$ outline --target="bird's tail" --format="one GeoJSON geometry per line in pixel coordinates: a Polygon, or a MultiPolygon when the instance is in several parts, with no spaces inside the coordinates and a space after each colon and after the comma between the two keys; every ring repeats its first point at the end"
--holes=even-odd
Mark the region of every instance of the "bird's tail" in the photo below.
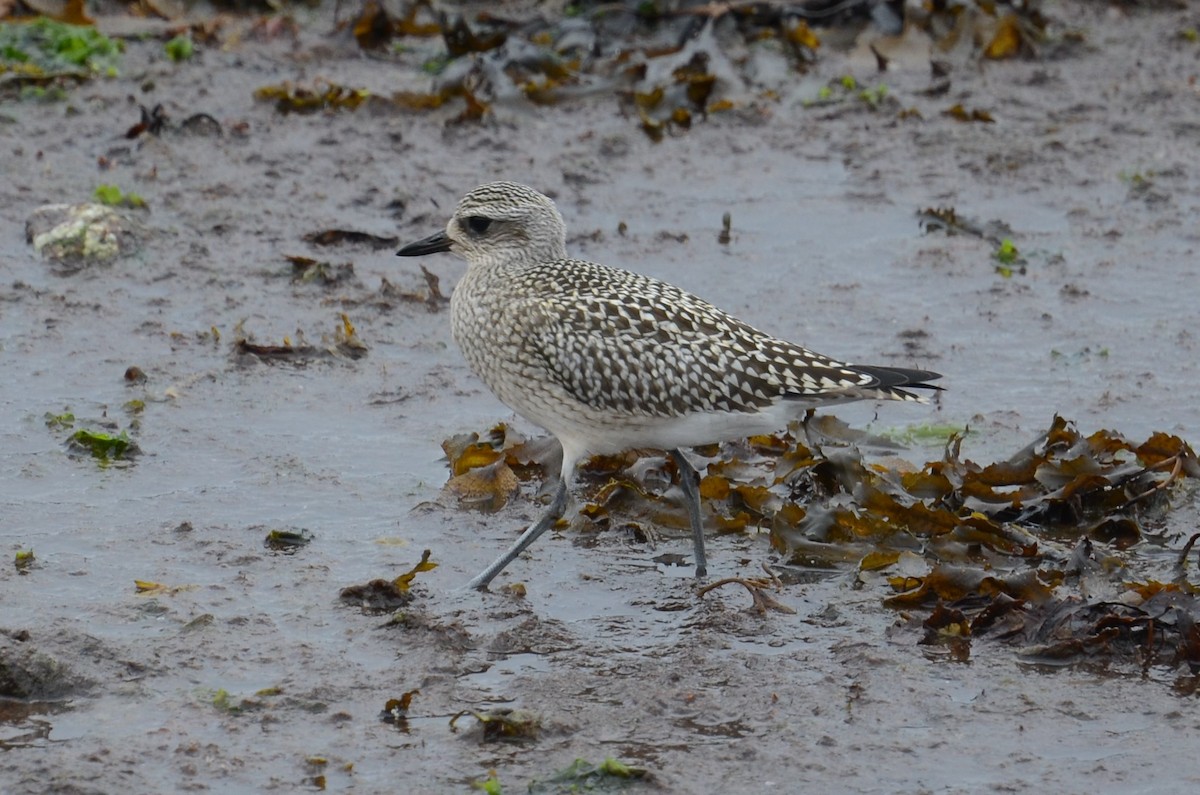
{"type": "Polygon", "coordinates": [[[928,383],[942,377],[940,373],[916,369],[875,366],[851,365],[849,369],[872,376],[877,380],[874,384],[864,385],[862,389],[877,399],[884,399],[923,403],[928,403],[928,397],[908,391],[913,389],[935,391],[942,391],[942,387],[928,383]]]}

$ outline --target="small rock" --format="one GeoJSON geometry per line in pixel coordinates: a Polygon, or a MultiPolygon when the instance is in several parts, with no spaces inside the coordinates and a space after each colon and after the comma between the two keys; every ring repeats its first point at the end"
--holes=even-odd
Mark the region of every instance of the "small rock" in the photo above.
{"type": "Polygon", "coordinates": [[[60,204],[44,205],[36,209],[26,221],[26,237],[37,252],[67,272],[75,272],[91,264],[108,262],[132,252],[137,247],[138,231],[136,223],[110,207],[92,202],[72,205],[60,204]]]}

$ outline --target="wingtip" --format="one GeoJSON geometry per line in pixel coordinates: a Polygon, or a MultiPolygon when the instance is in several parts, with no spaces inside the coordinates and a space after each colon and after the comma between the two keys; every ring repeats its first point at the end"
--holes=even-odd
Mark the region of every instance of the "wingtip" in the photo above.
{"type": "Polygon", "coordinates": [[[944,391],[943,387],[927,383],[942,378],[942,374],[932,371],[910,368],[904,368],[883,366],[851,365],[852,370],[872,376],[877,382],[870,387],[884,391],[895,389],[899,391],[906,389],[920,389],[934,391],[944,391]]]}

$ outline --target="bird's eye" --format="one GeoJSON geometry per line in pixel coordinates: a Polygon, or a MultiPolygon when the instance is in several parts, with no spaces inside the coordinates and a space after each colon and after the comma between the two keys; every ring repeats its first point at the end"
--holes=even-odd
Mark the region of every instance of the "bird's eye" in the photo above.
{"type": "Polygon", "coordinates": [[[481,235],[485,233],[492,223],[492,219],[481,216],[471,216],[466,219],[466,225],[472,233],[481,235]]]}

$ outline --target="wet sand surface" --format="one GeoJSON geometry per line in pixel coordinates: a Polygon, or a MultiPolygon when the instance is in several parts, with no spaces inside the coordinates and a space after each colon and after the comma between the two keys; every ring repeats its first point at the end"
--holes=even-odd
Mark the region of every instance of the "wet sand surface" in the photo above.
{"type": "MultiPolygon", "coordinates": [[[[413,241],[439,229],[464,191],[489,179],[518,179],[554,196],[569,226],[571,253],[670,280],[772,333],[849,360],[936,369],[946,390],[932,406],[854,405],[831,412],[856,427],[970,426],[963,455],[991,462],[1023,448],[1060,413],[1084,429],[1200,438],[1196,309],[1200,47],[1176,34],[1197,21],[1194,12],[1055,2],[1049,10],[1086,32],[1086,43],[1062,57],[960,65],[947,94],[929,97],[929,59],[876,76],[873,60],[830,47],[775,100],[710,118],[655,144],[608,94],[546,106],[499,100],[483,124],[446,125],[457,111],[283,115],[251,95],[256,86],[319,77],[381,93],[429,87],[418,65],[371,60],[319,10],[301,25],[298,39],[208,50],[178,66],[161,58],[161,42],[128,40],[122,76],[73,88],[68,103],[5,103],[0,154],[0,539],[7,554],[32,548],[37,564],[24,575],[0,566],[0,626],[6,659],[57,670],[51,700],[0,704],[0,790],[7,793],[295,790],[323,774],[329,791],[466,792],[492,770],[511,792],[583,758],[641,765],[668,792],[1190,792],[1200,785],[1200,756],[1182,751],[1200,728],[1192,695],[1179,695],[1179,669],[1030,664],[1005,644],[977,642],[968,664],[925,649],[907,617],[880,604],[890,589],[851,570],[794,570],[779,597],[797,613],[756,615],[738,588],[697,597],[687,570],[654,563],[662,552],[691,552],[686,532],[667,531],[651,545],[624,534],[549,533],[496,581],[526,583],[525,597],[456,591],[540,512],[533,483],[498,513],[471,512],[439,496],[447,475],[441,440],[508,421],[530,437],[538,431],[512,415],[469,372],[450,338],[448,306],[395,299],[382,284],[421,293],[426,266],[449,294],[465,265],[451,256],[398,260],[390,247],[315,248],[303,236],[332,227],[413,241]],[[43,203],[85,201],[101,181],[138,191],[151,206],[137,255],[63,274],[25,243],[24,220],[43,203]],[[142,452],[130,465],[103,466],[69,451],[44,416],[70,411],[81,426],[127,428],[142,452]],[[923,232],[916,213],[931,206],[1006,225],[1027,263],[1023,272],[999,275],[988,239],[923,232]],[[439,568],[419,574],[403,618],[367,615],[338,599],[341,588],[407,571],[427,548],[439,568]],[[233,341],[331,343],[346,313],[368,353],[272,363],[235,352],[233,341]],[[142,105],[158,102],[176,119],[201,110],[242,135],[121,138],[142,105]],[[537,713],[542,729],[534,740],[486,743],[474,719],[450,716],[503,706],[537,713]],[[819,87],[846,74],[888,86],[888,104],[806,105],[819,87]],[[292,282],[288,254],[353,263],[353,278],[333,286],[292,282]],[[309,531],[313,542],[290,556],[263,547],[268,530],[309,531]],[[996,123],[961,123],[941,113],[954,104],[988,109],[996,123]],[[383,722],[384,704],[415,689],[406,722],[383,722]],[[179,589],[139,595],[135,579],[179,589]],[[731,214],[731,242],[718,244],[723,213],[731,214]],[[134,365],[148,376],[142,385],[122,377],[134,365]]],[[[779,558],[761,534],[711,534],[708,543],[712,576],[752,575],[779,558]]],[[[1185,537],[1196,529],[1195,496],[1185,490],[1166,522],[1185,537]]],[[[941,455],[936,441],[898,454],[915,465],[941,455]]]]}

